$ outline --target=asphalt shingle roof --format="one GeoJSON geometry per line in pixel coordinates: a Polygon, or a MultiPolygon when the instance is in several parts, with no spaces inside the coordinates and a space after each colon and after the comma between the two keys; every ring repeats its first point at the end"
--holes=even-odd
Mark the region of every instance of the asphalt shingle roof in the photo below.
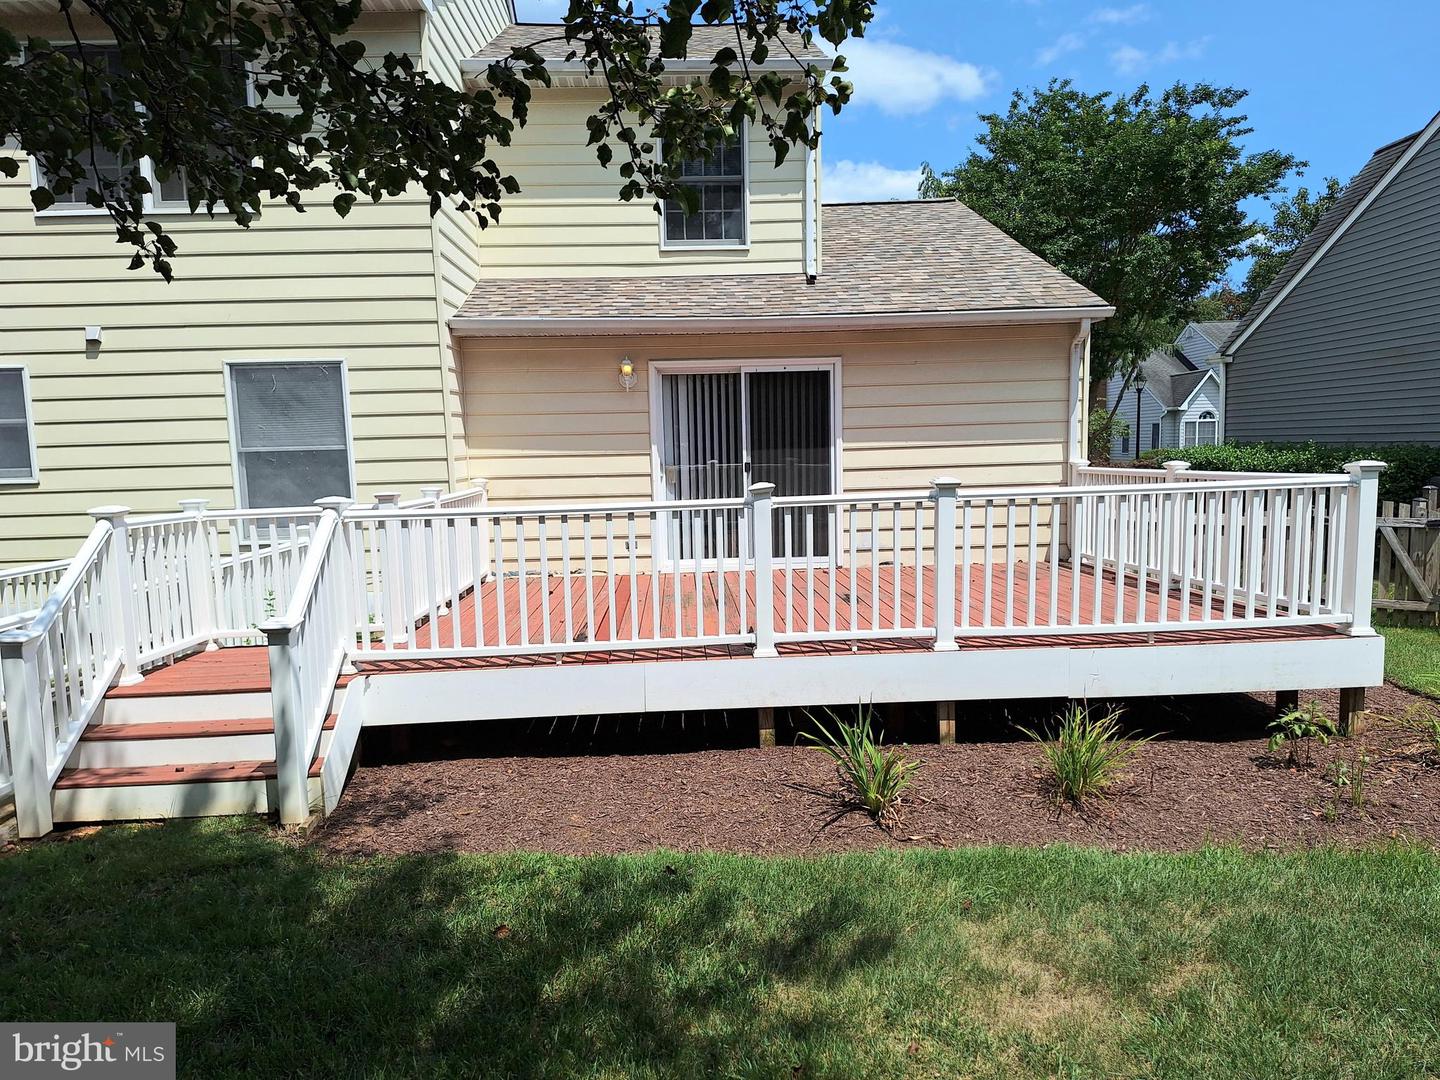
{"type": "Polygon", "coordinates": [[[1276,295],[1288,285],[1310,258],[1331,236],[1419,136],[1420,131],[1376,149],[1370,160],[1350,182],[1334,205],[1321,217],[1312,231],[1299,245],[1272,282],[1261,292],[1222,347],[1226,348],[1248,328],[1276,295]]]}
{"type": "Polygon", "coordinates": [[[1167,409],[1176,408],[1189,393],[1176,399],[1176,379],[1191,374],[1201,374],[1172,346],[1165,346],[1150,353],[1140,364],[1140,370],[1144,377],[1146,389],[1167,409]]]}
{"type": "Polygon", "coordinates": [[[1228,320],[1226,321],[1207,321],[1195,322],[1191,324],[1209,341],[1218,349],[1224,346],[1239,325],[1239,320],[1228,320]]]}
{"type": "MultiPolygon", "coordinates": [[[[476,55],[476,59],[491,60],[507,58],[515,47],[538,45],[540,53],[550,60],[563,60],[573,48],[564,38],[565,28],[563,24],[534,23],[517,23],[508,26],[483,46],[476,55]]],[[[698,25],[693,27],[688,49],[688,59],[708,61],[723,47],[738,47],[735,27],[728,25],[698,25]]],[[[807,47],[798,38],[786,35],[791,50],[799,60],[827,61],[833,58],[819,46],[818,40],[807,47]]],[[[774,63],[789,62],[789,57],[779,48],[771,50],[771,59],[774,63]]],[[[651,31],[652,40],[658,40],[658,33],[651,31]]]]}
{"type": "Polygon", "coordinates": [[[721,318],[956,313],[1054,308],[1108,308],[1105,301],[1028,250],[966,206],[950,199],[902,202],[831,204],[824,208],[822,272],[813,285],[801,273],[677,276],[482,279],[456,314],[460,317],[557,318],[721,318]]]}

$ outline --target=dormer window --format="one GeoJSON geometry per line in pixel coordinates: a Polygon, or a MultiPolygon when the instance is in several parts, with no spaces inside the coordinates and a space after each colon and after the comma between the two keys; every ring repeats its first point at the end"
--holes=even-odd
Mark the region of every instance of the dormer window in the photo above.
{"type": "Polygon", "coordinates": [[[680,164],[680,173],[684,184],[695,191],[698,201],[696,213],[688,213],[678,200],[666,200],[663,222],[662,248],[743,247],[748,243],[747,198],[747,166],[743,130],[739,135],[714,147],[709,157],[684,160],[680,164]]]}

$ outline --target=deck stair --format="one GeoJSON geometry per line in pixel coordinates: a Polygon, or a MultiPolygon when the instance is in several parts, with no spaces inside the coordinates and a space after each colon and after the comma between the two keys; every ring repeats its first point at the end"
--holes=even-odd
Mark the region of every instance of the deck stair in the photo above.
{"type": "MultiPolygon", "coordinates": [[[[111,688],[94,722],[82,735],[54,787],[53,812],[55,821],[71,822],[271,812],[276,808],[274,723],[271,715],[268,671],[265,648],[234,648],[199,654],[149,674],[142,683],[111,688]]],[[[309,772],[312,803],[320,804],[321,767],[337,719],[332,711],[309,772]]],[[[339,708],[347,678],[342,678],[333,708],[339,708]]]]}

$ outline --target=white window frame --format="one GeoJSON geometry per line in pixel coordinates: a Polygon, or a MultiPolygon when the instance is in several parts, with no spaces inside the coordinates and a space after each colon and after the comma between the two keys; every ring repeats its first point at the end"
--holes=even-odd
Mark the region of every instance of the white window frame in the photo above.
{"type": "MultiPolygon", "coordinates": [[[[751,246],[751,223],[750,200],[751,171],[750,164],[750,128],[748,119],[743,119],[738,137],[741,154],[741,197],[742,237],[741,241],[723,240],[668,240],[666,226],[665,202],[661,200],[659,217],[659,245],[661,252],[693,253],[699,251],[748,251],[751,246]]],[[[664,154],[658,139],[655,146],[657,155],[664,154]]]]}
{"type": "Polygon", "coordinates": [[[1206,409],[1193,419],[1187,419],[1182,426],[1182,447],[1210,446],[1219,444],[1219,424],[1217,412],[1212,409],[1206,409]],[[1201,428],[1203,424],[1213,425],[1214,435],[1211,442],[1200,442],[1201,428]]]}
{"type": "MultiPolygon", "coordinates": [[[[739,373],[743,379],[746,373],[759,370],[776,371],[829,371],[831,376],[832,494],[838,499],[843,497],[843,425],[842,361],[839,356],[821,357],[776,357],[713,359],[654,359],[648,361],[649,431],[653,503],[666,503],[664,474],[661,462],[660,442],[663,431],[662,375],[669,374],[739,373]]],[[[664,529],[655,539],[656,558],[665,566],[673,565],[668,548],[668,535],[664,529]]],[[[831,549],[837,540],[832,520],[831,549]]],[[[702,566],[714,566],[714,560],[702,560],[702,566]]],[[[777,555],[776,564],[783,565],[785,560],[777,555]]],[[[681,565],[693,565],[693,560],[684,560],[681,565]]]]}
{"type": "MultiPolygon", "coordinates": [[[[156,176],[152,160],[147,156],[142,156],[138,163],[142,174],[150,183],[152,190],[143,197],[144,214],[151,216],[198,216],[205,212],[198,208],[193,215],[187,203],[164,202],[160,198],[160,183],[156,176]]],[[[93,207],[89,203],[63,204],[58,201],[45,209],[33,211],[35,218],[91,217],[108,215],[106,209],[93,207]]],[[[246,105],[251,106],[258,104],[254,73],[247,69],[245,77],[246,105]]],[[[32,154],[28,154],[32,190],[39,189],[42,171],[37,158],[32,154]]],[[[81,46],[101,48],[114,47],[115,41],[81,40],[81,46]]]]}
{"type": "Polygon", "coordinates": [[[304,364],[331,365],[339,367],[346,450],[350,484],[349,497],[355,500],[357,489],[353,429],[348,378],[348,365],[344,357],[264,357],[227,359],[222,364],[229,436],[233,485],[236,508],[255,509],[248,505],[243,478],[237,423],[238,418],[232,374],[232,368],[266,365],[296,366],[304,364]]]}
{"type": "Polygon", "coordinates": [[[39,482],[39,465],[37,453],[34,408],[28,367],[22,364],[2,364],[0,371],[19,371],[21,375],[21,389],[25,415],[30,458],[30,474],[26,477],[0,477],[0,486],[16,486],[33,485],[39,482]]]}

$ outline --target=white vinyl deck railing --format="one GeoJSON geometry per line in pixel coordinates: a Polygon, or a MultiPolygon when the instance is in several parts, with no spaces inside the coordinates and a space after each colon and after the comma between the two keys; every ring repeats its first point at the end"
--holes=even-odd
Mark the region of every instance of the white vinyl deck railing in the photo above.
{"type": "Polygon", "coordinates": [[[940,651],[991,636],[1104,635],[1322,624],[1368,633],[1379,463],[1358,462],[1341,475],[1197,474],[1173,463],[1164,470],[1074,468],[1066,485],[971,489],[943,476],[927,491],[776,498],[772,484],[756,484],[744,499],[503,507],[489,504],[484,485],[448,495],[435,488],[408,503],[383,493],[372,506],[330,499],[324,508],[214,512],[188,501],[180,514],[138,520],[109,507],[32,624],[0,636],[11,748],[17,805],[43,787],[46,810],[30,809],[29,827],[48,817],[48,787],[111,679],[140,679],[146,667],[200,647],[268,641],[283,820],[302,821],[308,806],[307,774],[343,663],[688,648],[747,649],[762,657],[799,644],[921,639],[940,651]]]}
{"type": "Polygon", "coordinates": [[[0,630],[32,619],[56,587],[69,565],[69,560],[57,560],[0,570],[0,630]]]}

